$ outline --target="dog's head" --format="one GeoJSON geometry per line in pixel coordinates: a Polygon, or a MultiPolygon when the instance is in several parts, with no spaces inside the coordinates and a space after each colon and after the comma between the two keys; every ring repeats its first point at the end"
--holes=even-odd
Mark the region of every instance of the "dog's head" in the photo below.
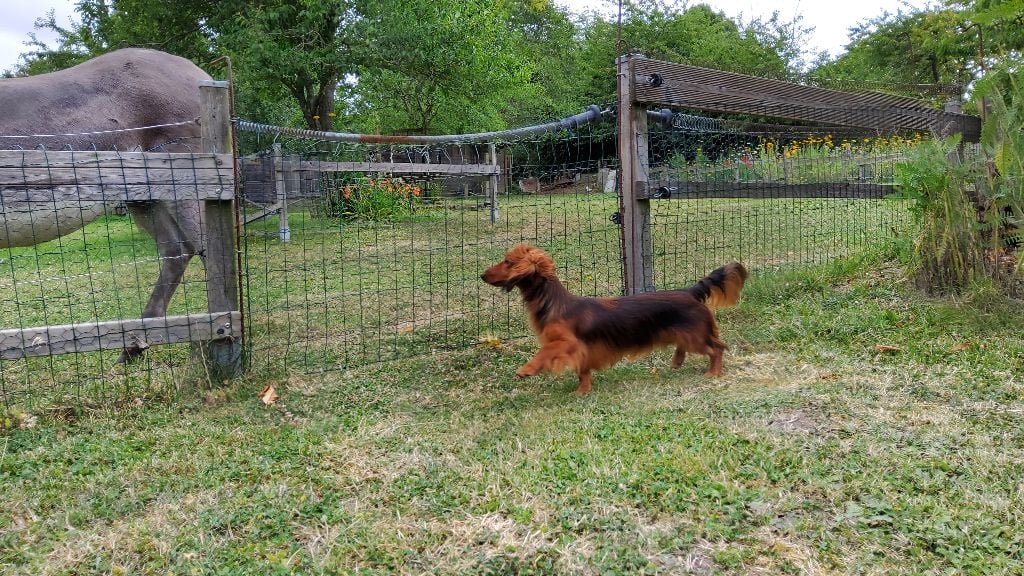
{"type": "Polygon", "coordinates": [[[502,288],[506,291],[510,291],[515,287],[537,282],[543,280],[552,280],[557,278],[554,261],[544,250],[527,244],[519,244],[508,251],[503,261],[496,264],[487,269],[481,276],[482,280],[491,285],[502,288]]]}

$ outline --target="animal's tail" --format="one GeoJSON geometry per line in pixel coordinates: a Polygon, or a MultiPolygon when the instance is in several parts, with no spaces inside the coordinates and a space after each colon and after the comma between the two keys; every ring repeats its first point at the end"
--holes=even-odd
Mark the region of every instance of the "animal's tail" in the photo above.
{"type": "Polygon", "coordinates": [[[741,291],[748,276],[747,270],[738,262],[733,262],[715,270],[685,290],[712,309],[735,305],[739,300],[741,291]]]}

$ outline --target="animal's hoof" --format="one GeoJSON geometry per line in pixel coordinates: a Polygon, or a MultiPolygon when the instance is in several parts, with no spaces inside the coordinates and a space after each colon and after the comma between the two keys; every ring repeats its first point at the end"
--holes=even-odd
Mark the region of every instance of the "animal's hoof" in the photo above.
{"type": "Polygon", "coordinates": [[[704,373],[704,376],[711,377],[717,377],[721,376],[721,372],[719,371],[713,371],[709,370],[704,373]]]}
{"type": "Polygon", "coordinates": [[[127,364],[136,360],[142,356],[144,352],[144,350],[140,348],[126,348],[122,350],[122,352],[115,363],[120,364],[127,364]]]}
{"type": "Polygon", "coordinates": [[[582,389],[584,388],[577,388],[574,392],[574,394],[578,397],[583,397],[589,394],[590,390],[590,388],[582,389]]]}

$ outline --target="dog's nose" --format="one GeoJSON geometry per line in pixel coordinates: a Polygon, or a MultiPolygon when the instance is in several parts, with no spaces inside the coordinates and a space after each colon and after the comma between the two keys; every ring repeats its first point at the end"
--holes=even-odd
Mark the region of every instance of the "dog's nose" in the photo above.
{"type": "Polygon", "coordinates": [[[481,280],[485,280],[485,274],[481,274],[480,276],[481,280]]]}

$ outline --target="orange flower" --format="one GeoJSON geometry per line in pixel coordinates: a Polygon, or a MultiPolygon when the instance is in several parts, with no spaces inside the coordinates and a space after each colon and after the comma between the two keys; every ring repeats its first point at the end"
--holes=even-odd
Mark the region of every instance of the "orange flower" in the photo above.
{"type": "Polygon", "coordinates": [[[412,194],[417,197],[421,195],[421,189],[418,187],[414,187],[412,190],[412,194]]]}
{"type": "Polygon", "coordinates": [[[346,200],[350,199],[351,193],[351,188],[347,186],[343,188],[343,195],[346,200]]]}

